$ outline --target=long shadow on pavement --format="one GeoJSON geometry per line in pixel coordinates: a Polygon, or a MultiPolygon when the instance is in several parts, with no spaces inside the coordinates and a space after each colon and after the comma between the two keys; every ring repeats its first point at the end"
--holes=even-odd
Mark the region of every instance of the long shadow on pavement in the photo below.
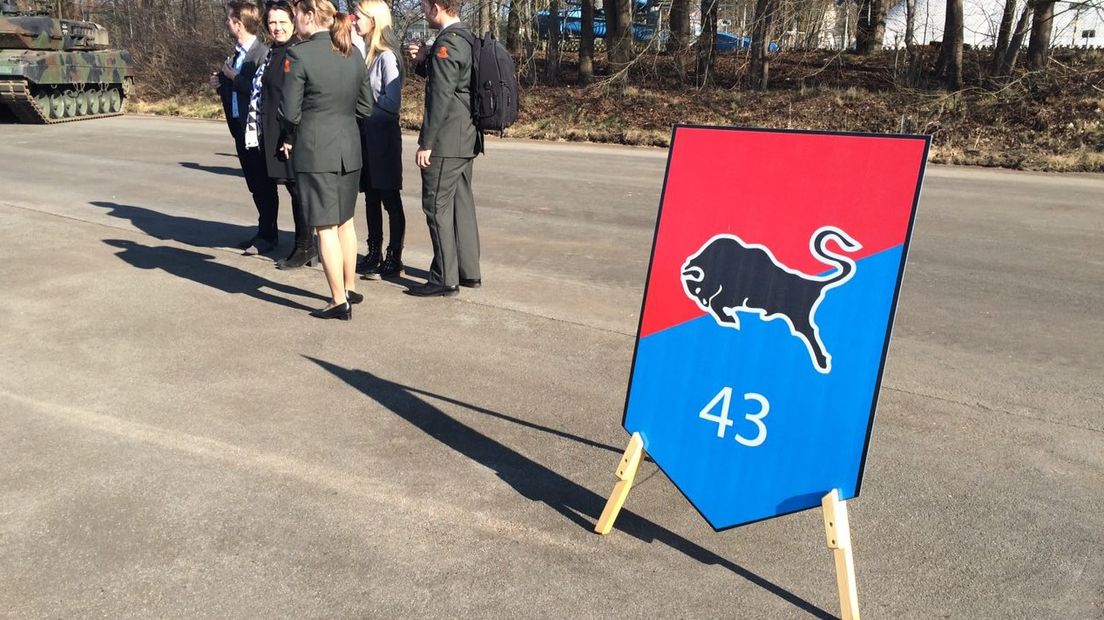
{"type": "Polygon", "coordinates": [[[198,247],[231,247],[253,236],[256,232],[256,226],[242,226],[195,218],[170,215],[142,207],[106,201],[91,201],[93,206],[109,209],[108,215],[128,220],[138,229],[153,237],[163,240],[172,240],[198,247]]]}
{"type": "MultiPolygon", "coordinates": [[[[557,429],[545,426],[464,402],[445,396],[417,388],[393,382],[394,386],[414,394],[418,394],[459,406],[484,415],[546,433],[584,445],[620,454],[623,452],[623,448],[611,446],[557,429]]],[[[645,460],[649,460],[646,456],[645,460]]]]}
{"type": "Polygon", "coordinates": [[[150,247],[128,240],[108,239],[103,242],[123,250],[115,254],[123,260],[140,269],[161,269],[170,274],[202,284],[227,293],[247,295],[260,300],[295,309],[308,311],[312,308],[262,289],[269,289],[285,294],[327,301],[326,297],[278,282],[274,282],[240,269],[214,262],[214,256],[168,246],[150,247]]]}
{"type": "MultiPolygon", "coordinates": [[[[458,421],[417,396],[415,390],[379,377],[365,371],[346,368],[308,356],[304,356],[419,429],[463,455],[495,471],[499,477],[526,498],[544,503],[581,527],[591,531],[605,503],[605,498],[495,440],[458,421]]],[[[646,543],[661,542],[702,563],[719,565],[812,615],[822,618],[831,618],[835,616],[776,584],[703,547],[627,510],[623,510],[617,520],[617,529],[646,543]]]]}
{"type": "Polygon", "coordinates": [[[200,164],[196,162],[177,162],[183,167],[190,169],[208,172],[215,174],[240,177],[244,176],[240,169],[241,168],[222,166],[212,166],[200,164]]]}

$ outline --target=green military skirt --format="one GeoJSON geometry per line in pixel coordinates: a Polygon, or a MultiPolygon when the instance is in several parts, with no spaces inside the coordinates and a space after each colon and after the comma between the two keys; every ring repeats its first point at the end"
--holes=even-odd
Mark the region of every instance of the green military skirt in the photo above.
{"type": "Polygon", "coordinates": [[[303,206],[307,224],[312,227],[331,226],[340,225],[353,217],[359,193],[360,170],[345,172],[296,172],[297,189],[303,206]]]}

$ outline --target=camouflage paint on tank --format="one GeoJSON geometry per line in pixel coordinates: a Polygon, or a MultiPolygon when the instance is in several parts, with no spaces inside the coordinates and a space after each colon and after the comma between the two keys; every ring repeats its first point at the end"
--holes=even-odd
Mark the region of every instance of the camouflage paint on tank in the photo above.
{"type": "Polygon", "coordinates": [[[52,124],[123,114],[125,100],[131,93],[133,82],[129,69],[131,58],[129,52],[109,49],[107,30],[92,22],[51,18],[44,10],[21,10],[13,0],[0,0],[0,105],[13,114],[19,122],[52,124]]]}
{"type": "Polygon", "coordinates": [[[0,12],[0,78],[23,78],[33,85],[46,86],[116,84],[125,84],[131,59],[128,52],[109,49],[108,32],[100,25],[86,21],[55,19],[46,15],[21,13],[6,10],[0,12]]]}
{"type": "Polygon", "coordinates": [[[129,52],[116,50],[65,52],[39,51],[5,49],[0,51],[0,78],[11,77],[21,77],[26,79],[32,84],[55,86],[73,84],[123,84],[130,75],[128,69],[131,58],[129,52]]]}
{"type": "Polygon", "coordinates": [[[106,29],[92,22],[54,19],[47,16],[36,15],[4,16],[0,15],[0,48],[7,48],[66,51],[108,49],[109,39],[106,29]]]}

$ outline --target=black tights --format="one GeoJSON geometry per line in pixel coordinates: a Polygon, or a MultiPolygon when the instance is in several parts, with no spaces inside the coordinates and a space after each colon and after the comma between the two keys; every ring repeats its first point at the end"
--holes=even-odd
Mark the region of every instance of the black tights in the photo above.
{"type": "Polygon", "coordinates": [[[370,248],[373,244],[382,248],[383,243],[382,214],[381,205],[387,211],[389,224],[389,247],[396,250],[402,248],[405,231],[405,221],[400,190],[378,190],[369,188],[365,191],[366,203],[366,215],[368,230],[368,243],[370,248]]]}
{"type": "Polygon", "coordinates": [[[313,229],[307,225],[305,214],[302,203],[299,196],[298,189],[294,181],[285,181],[284,183],[291,197],[293,218],[295,229],[295,247],[300,248],[310,248],[313,244],[313,229]]]}

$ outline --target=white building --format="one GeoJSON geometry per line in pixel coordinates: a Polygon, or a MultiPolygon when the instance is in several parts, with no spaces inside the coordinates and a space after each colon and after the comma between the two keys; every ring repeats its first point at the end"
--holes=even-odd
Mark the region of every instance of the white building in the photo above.
{"type": "MultiPolygon", "coordinates": [[[[1081,2],[1062,1],[1056,2],[1052,46],[1104,47],[1104,0],[1086,0],[1081,2]]],[[[964,0],[963,14],[964,22],[964,43],[977,47],[993,46],[996,41],[1005,0],[964,0]]],[[[916,15],[914,19],[915,42],[922,44],[942,40],[946,6],[946,0],[916,0],[916,15]]],[[[891,7],[887,15],[884,45],[891,48],[903,46],[906,20],[905,2],[901,1],[891,7]]],[[[1023,10],[1024,0],[1019,0],[1015,20],[1023,10]]]]}

